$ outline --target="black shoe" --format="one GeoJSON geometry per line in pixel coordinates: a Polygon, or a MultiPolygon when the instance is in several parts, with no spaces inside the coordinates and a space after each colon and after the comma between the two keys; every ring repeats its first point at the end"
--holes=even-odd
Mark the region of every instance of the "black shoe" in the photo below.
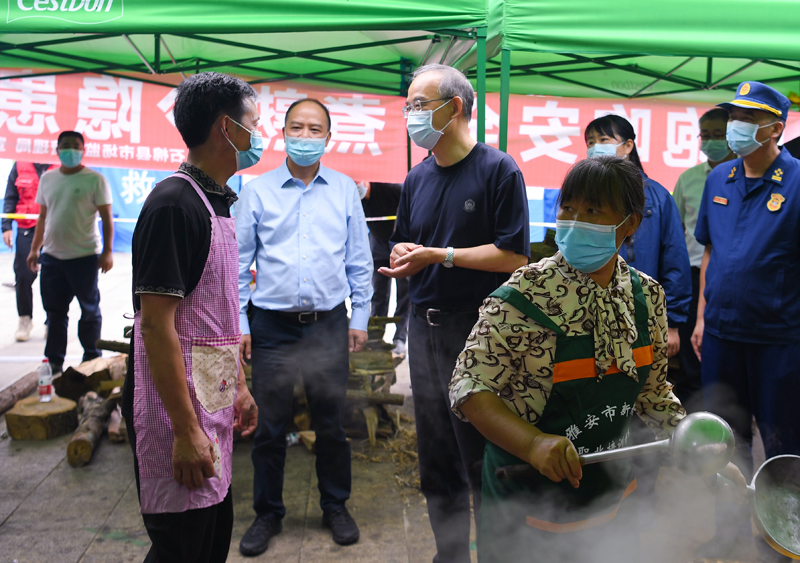
{"type": "Polygon", "coordinates": [[[331,529],[334,542],[340,545],[348,545],[358,542],[360,535],[358,526],[345,507],[323,512],[323,525],[331,529]]]}
{"type": "Polygon", "coordinates": [[[273,516],[265,516],[261,517],[257,517],[254,522],[244,535],[240,541],[239,548],[241,554],[247,556],[256,556],[265,552],[268,547],[269,540],[282,531],[282,524],[281,520],[273,516]]]}

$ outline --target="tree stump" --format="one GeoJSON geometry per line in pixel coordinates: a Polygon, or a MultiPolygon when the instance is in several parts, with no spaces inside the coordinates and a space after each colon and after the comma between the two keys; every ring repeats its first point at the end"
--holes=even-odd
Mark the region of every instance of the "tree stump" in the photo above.
{"type": "Polygon", "coordinates": [[[127,355],[123,355],[107,358],[97,358],[66,369],[62,375],[53,380],[53,385],[58,395],[76,401],[90,391],[100,391],[100,383],[104,381],[124,379],[127,368],[127,355]]]}
{"type": "Polygon", "coordinates": [[[5,414],[8,432],[11,437],[18,440],[45,440],[57,437],[72,432],[78,424],[77,407],[74,401],[62,397],[54,396],[50,402],[43,403],[39,402],[38,397],[33,397],[22,399],[10,410],[5,414]]]}
{"type": "Polygon", "coordinates": [[[96,446],[106,427],[107,422],[111,413],[116,407],[116,401],[102,399],[95,392],[91,392],[81,399],[82,412],[80,416],[80,422],[67,448],[67,461],[73,467],[80,467],[89,462],[96,446]]]}

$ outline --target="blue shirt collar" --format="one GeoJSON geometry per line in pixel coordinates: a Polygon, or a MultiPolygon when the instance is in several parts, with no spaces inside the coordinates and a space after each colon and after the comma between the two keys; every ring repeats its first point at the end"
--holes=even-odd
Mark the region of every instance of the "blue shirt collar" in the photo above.
{"type": "MultiPolygon", "coordinates": [[[[770,181],[777,184],[782,184],[784,172],[792,165],[793,158],[786,148],[781,147],[780,153],[770,167],[762,177],[763,181],[770,181]]],[[[729,162],[731,169],[726,179],[726,184],[740,179],[745,180],[745,175],[743,163],[743,159],[740,157],[729,162]]]]}
{"type": "MultiPolygon", "coordinates": [[[[282,188],[289,187],[299,187],[296,180],[292,175],[288,167],[286,159],[285,158],[278,170],[278,179],[282,188]]],[[[310,188],[319,181],[329,185],[328,176],[328,170],[320,161],[320,165],[317,174],[307,187],[310,188]]]]}

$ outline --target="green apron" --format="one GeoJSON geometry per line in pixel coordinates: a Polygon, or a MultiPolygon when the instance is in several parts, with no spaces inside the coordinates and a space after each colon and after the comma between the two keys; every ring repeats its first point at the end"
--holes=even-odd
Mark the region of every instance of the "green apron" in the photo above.
{"type": "MultiPolygon", "coordinates": [[[[579,488],[574,490],[567,480],[555,483],[540,474],[519,479],[499,480],[494,475],[495,469],[502,466],[527,463],[488,441],[484,456],[479,561],[512,560],[505,557],[498,559],[498,553],[508,554],[510,544],[515,544],[527,553],[544,537],[558,535],[569,542],[573,533],[610,523],[615,518],[625,497],[636,489],[631,460],[625,459],[584,466],[579,488]],[[532,542],[531,546],[519,545],[532,542]]],[[[596,377],[593,335],[567,336],[557,324],[515,289],[504,285],[492,294],[512,305],[533,321],[557,334],[552,391],[537,426],[542,432],[569,437],[580,455],[628,446],[631,419],[636,401],[647,380],[654,357],[648,323],[649,314],[638,274],[631,269],[637,331],[639,335],[633,345],[633,355],[637,366],[638,382],[612,365],[601,380],[596,377]]],[[[555,559],[565,562],[564,553],[555,559]]]]}

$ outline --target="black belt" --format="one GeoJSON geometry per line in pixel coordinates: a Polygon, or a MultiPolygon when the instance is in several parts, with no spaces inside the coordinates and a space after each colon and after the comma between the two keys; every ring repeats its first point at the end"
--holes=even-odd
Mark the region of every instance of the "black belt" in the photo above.
{"type": "Polygon", "coordinates": [[[478,316],[478,308],[466,310],[447,310],[435,308],[428,308],[416,305],[412,306],[414,315],[426,319],[429,326],[440,326],[445,317],[470,314],[475,316],[476,320],[478,316]]]}
{"type": "Polygon", "coordinates": [[[268,312],[276,315],[286,320],[292,321],[301,324],[309,324],[323,319],[327,317],[340,312],[345,309],[345,302],[328,311],[287,312],[284,311],[268,310],[268,312]]]}

